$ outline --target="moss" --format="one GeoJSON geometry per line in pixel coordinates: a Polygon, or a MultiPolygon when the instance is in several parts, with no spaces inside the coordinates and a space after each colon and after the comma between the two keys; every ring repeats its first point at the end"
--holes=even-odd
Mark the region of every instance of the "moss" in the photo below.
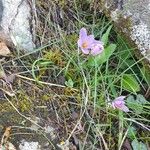
{"type": "MultiPolygon", "coordinates": [[[[1,109],[0,114],[0,119],[1,117],[0,122],[0,130],[1,130],[6,126],[12,125],[16,124],[16,125],[20,124],[23,120],[23,119],[16,111],[8,101],[6,101],[1,103],[0,104],[0,111],[1,109]]],[[[14,104],[17,109],[16,103],[17,102],[12,100],[13,106],[14,104]]]]}
{"type": "Polygon", "coordinates": [[[54,63],[54,65],[56,65],[60,67],[64,67],[66,63],[63,58],[63,56],[62,52],[58,49],[50,49],[46,51],[45,52],[45,53],[43,57],[43,58],[48,60],[54,63]]]}
{"type": "Polygon", "coordinates": [[[19,93],[17,97],[18,100],[17,105],[16,105],[18,109],[22,112],[28,111],[31,110],[33,103],[32,102],[32,98],[30,97],[25,93],[19,93]]]}
{"type": "Polygon", "coordinates": [[[12,108],[12,107],[7,101],[5,102],[0,103],[0,111],[1,109],[0,113],[8,112],[13,109],[12,108]]]}
{"type": "Polygon", "coordinates": [[[76,34],[69,34],[71,35],[67,35],[65,38],[66,42],[70,41],[68,42],[72,44],[70,45],[76,45],[78,39],[78,35],[76,34]]]}
{"type": "Polygon", "coordinates": [[[32,108],[31,104],[33,104],[29,102],[29,101],[25,99],[20,101],[19,100],[19,104],[21,112],[27,111],[31,109],[32,108]]]}
{"type": "Polygon", "coordinates": [[[47,95],[43,95],[41,98],[42,101],[49,101],[50,97],[47,95]]]}

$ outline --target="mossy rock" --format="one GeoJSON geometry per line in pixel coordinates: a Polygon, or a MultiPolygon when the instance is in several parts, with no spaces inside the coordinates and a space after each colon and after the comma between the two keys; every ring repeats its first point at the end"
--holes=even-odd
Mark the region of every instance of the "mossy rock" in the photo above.
{"type": "Polygon", "coordinates": [[[135,53],[139,59],[145,59],[147,65],[147,62],[150,63],[150,18],[149,20],[150,12],[150,8],[149,10],[150,3],[148,0],[142,1],[144,0],[131,0],[133,1],[127,0],[123,0],[119,1],[113,0],[101,0],[100,10],[102,10],[108,18],[114,22],[114,25],[119,33],[120,31],[121,33],[125,38],[128,43],[135,49],[135,53]]]}

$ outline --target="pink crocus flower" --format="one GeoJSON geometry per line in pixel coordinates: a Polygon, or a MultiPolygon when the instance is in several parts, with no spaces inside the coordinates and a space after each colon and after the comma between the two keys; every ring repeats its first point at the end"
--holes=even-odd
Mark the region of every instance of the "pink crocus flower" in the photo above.
{"type": "Polygon", "coordinates": [[[91,46],[94,41],[94,36],[92,35],[87,35],[87,30],[85,28],[81,28],[79,35],[78,45],[81,49],[84,54],[89,54],[90,52],[91,46]]]}
{"type": "Polygon", "coordinates": [[[125,112],[129,112],[129,110],[127,106],[125,106],[125,104],[124,100],[126,96],[120,96],[116,98],[112,103],[112,107],[115,109],[119,109],[125,112]]]}
{"type": "Polygon", "coordinates": [[[103,50],[104,49],[103,46],[102,42],[94,39],[94,35],[87,35],[87,30],[85,28],[81,28],[79,35],[78,46],[84,54],[90,54],[94,56],[100,54],[103,50]]]}

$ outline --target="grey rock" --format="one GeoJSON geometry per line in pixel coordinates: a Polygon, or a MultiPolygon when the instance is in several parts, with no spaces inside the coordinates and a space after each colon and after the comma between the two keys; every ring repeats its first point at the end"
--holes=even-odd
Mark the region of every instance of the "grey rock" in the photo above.
{"type": "Polygon", "coordinates": [[[33,50],[35,46],[32,39],[31,26],[32,19],[31,14],[31,8],[28,2],[28,0],[0,0],[1,3],[3,3],[3,7],[1,4],[1,9],[0,9],[2,13],[0,13],[1,14],[1,18],[0,27],[1,25],[0,32],[0,39],[4,41],[9,45],[14,45],[19,50],[23,50],[27,52],[31,51],[33,50]]]}
{"type": "Polygon", "coordinates": [[[3,7],[2,0],[0,0],[0,23],[2,19],[3,10],[3,7]]]}
{"type": "Polygon", "coordinates": [[[120,26],[121,31],[123,31],[128,38],[129,36],[129,40],[134,42],[140,53],[150,62],[150,0],[101,0],[102,5],[101,5],[103,10],[104,9],[106,13],[115,23],[119,28],[120,26]]]}
{"type": "Polygon", "coordinates": [[[22,140],[20,146],[19,144],[19,149],[22,150],[41,150],[41,148],[39,147],[41,147],[38,142],[32,142],[34,141],[30,142],[27,142],[29,141],[22,140]]]}

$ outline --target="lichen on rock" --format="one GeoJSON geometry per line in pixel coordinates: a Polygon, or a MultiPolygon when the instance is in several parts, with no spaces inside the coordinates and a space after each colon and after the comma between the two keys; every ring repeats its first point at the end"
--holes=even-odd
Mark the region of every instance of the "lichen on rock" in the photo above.
{"type": "Polygon", "coordinates": [[[41,150],[41,147],[38,142],[32,142],[34,141],[30,142],[27,141],[23,140],[22,140],[19,146],[19,149],[22,150],[41,150]]]}
{"type": "MultiPolygon", "coordinates": [[[[135,40],[135,42],[142,54],[146,56],[146,54],[149,49],[150,51],[150,42],[149,44],[150,40],[150,31],[148,29],[147,25],[142,23],[138,24],[140,25],[135,25],[132,27],[131,34],[131,38],[134,42],[135,40]]],[[[149,60],[150,58],[150,56],[147,55],[148,57],[149,60]]]]}
{"type": "Polygon", "coordinates": [[[120,27],[119,31],[120,30],[125,33],[128,38],[129,41],[133,41],[136,46],[141,54],[150,62],[150,19],[149,20],[150,12],[150,1],[148,0],[105,0],[101,0],[102,8],[104,7],[105,9],[105,14],[113,20],[117,26],[118,27],[120,27]],[[128,22],[129,20],[130,24],[128,22]],[[123,27],[122,25],[123,23],[123,27]]]}

